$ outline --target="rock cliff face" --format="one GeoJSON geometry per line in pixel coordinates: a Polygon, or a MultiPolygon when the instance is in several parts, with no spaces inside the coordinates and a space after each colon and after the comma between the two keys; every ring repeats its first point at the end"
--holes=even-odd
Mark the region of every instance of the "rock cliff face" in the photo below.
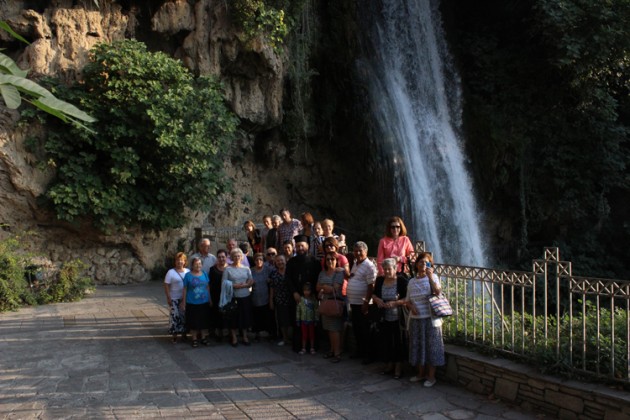
{"type": "MultiPolygon", "coordinates": [[[[32,42],[26,49],[3,33],[0,37],[15,49],[9,50],[21,67],[30,69],[30,75],[51,75],[67,81],[81,80],[80,70],[85,63],[89,49],[97,43],[133,37],[147,42],[152,49],[166,49],[197,74],[213,74],[219,76],[226,88],[228,101],[250,132],[258,132],[278,126],[282,120],[282,90],[285,64],[271,47],[260,41],[243,43],[228,17],[224,2],[211,0],[131,1],[99,0],[99,8],[91,1],[56,0],[48,2],[0,0],[0,19],[6,21],[20,34],[32,42]]],[[[28,153],[24,145],[27,138],[38,135],[37,129],[18,125],[18,114],[0,105],[0,217],[1,235],[32,232],[27,246],[57,262],[79,257],[90,266],[91,273],[99,283],[123,283],[149,280],[151,268],[162,264],[166,255],[191,238],[192,227],[198,226],[206,220],[207,214],[191,215],[191,225],[179,230],[152,234],[137,232],[108,236],[94,230],[86,223],[76,226],[57,221],[54,216],[38,205],[38,197],[43,193],[52,174],[39,169],[42,158],[28,153]]],[[[253,139],[245,136],[242,140],[243,158],[236,164],[228,167],[228,173],[236,180],[237,192],[224,198],[211,217],[214,222],[234,225],[250,218],[258,222],[264,213],[275,213],[279,208],[292,202],[291,189],[285,185],[283,169],[276,167],[267,187],[261,188],[255,181],[267,176],[270,167],[256,164],[251,153],[253,139]]],[[[313,174],[308,168],[289,170],[294,184],[304,182],[314,192],[313,174]]],[[[281,156],[283,152],[276,146],[274,156],[281,156]]]]}

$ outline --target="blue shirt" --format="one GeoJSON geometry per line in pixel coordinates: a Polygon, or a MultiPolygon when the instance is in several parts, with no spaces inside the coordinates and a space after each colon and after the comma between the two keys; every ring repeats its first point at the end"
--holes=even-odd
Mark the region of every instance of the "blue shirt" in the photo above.
{"type": "Polygon", "coordinates": [[[192,275],[192,272],[187,272],[184,278],[184,286],[186,289],[186,304],[203,304],[209,302],[209,279],[206,273],[202,272],[201,276],[196,276],[192,275]]]}

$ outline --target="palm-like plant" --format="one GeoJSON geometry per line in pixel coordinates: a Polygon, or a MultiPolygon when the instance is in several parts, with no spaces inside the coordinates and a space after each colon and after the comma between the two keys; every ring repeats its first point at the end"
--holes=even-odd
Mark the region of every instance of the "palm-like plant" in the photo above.
{"type": "MultiPolygon", "coordinates": [[[[44,111],[66,122],[74,124],[89,130],[83,123],[89,123],[94,122],[97,120],[73,105],[57,98],[49,91],[26,77],[28,72],[19,68],[14,60],[0,51],[0,94],[7,108],[12,109],[17,109],[23,101],[27,102],[44,111]]],[[[18,34],[4,21],[0,21],[0,28],[6,31],[15,38],[28,44],[28,41],[18,34]]]]}

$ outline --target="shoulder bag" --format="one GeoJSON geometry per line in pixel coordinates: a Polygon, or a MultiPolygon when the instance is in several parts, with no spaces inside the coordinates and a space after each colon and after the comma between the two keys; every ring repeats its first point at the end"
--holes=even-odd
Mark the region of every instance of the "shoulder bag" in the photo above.
{"type": "Polygon", "coordinates": [[[321,301],[320,302],[318,309],[319,314],[324,316],[335,317],[341,317],[343,314],[343,310],[344,304],[342,300],[338,300],[333,281],[332,285],[333,291],[333,298],[326,299],[321,301]]]}
{"type": "Polygon", "coordinates": [[[433,313],[435,317],[445,317],[453,315],[453,310],[445,296],[442,294],[439,295],[433,295],[428,299],[433,313]]]}

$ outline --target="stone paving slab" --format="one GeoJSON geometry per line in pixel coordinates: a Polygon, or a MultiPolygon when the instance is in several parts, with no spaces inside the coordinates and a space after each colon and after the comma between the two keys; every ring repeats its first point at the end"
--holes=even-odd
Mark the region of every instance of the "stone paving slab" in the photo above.
{"type": "Polygon", "coordinates": [[[345,359],[336,366],[323,359],[322,354],[301,356],[292,352],[289,346],[279,347],[267,342],[233,348],[224,342],[194,349],[187,343],[172,344],[165,334],[168,312],[164,301],[162,284],[156,282],[139,285],[98,287],[94,294],[79,302],[25,308],[17,312],[0,314],[0,419],[133,419],[137,418],[270,419],[355,419],[378,418],[466,419],[479,418],[526,419],[541,418],[520,409],[495,402],[443,382],[430,389],[408,382],[407,378],[398,380],[380,375],[381,365],[363,366],[356,361],[345,359]]]}

